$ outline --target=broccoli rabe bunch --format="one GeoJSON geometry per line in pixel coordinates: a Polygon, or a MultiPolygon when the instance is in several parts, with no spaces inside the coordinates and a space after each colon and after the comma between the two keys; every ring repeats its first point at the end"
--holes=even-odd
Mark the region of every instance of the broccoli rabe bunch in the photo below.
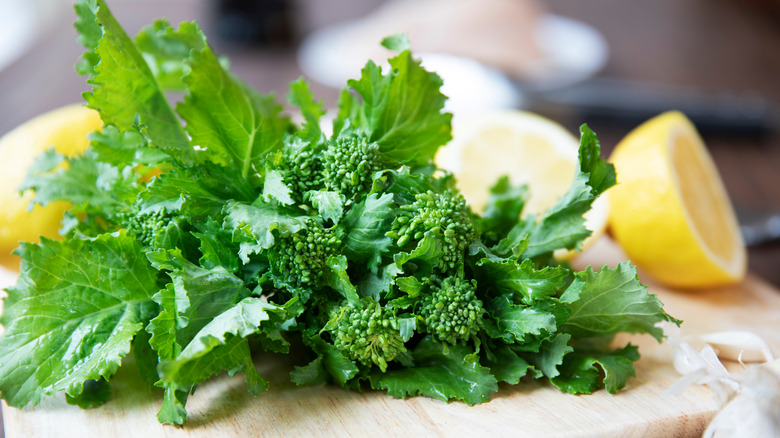
{"type": "Polygon", "coordinates": [[[309,360],[292,370],[291,379],[298,384],[334,383],[357,390],[367,385],[399,397],[421,395],[473,404],[488,401],[500,382],[516,384],[524,377],[545,378],[566,392],[583,393],[605,387],[612,393],[627,383],[638,355],[633,345],[615,349],[611,341],[618,332],[649,333],[661,340],[657,321],[673,320],[638,281],[630,265],[576,272],[551,257],[559,248],[574,249],[589,235],[582,217],[596,197],[615,182],[614,168],[599,157],[600,145],[587,125],[581,128],[580,162],[570,189],[548,212],[533,218],[521,215],[527,192],[503,179],[493,188],[485,211],[473,212],[450,175],[435,165],[434,157],[451,139],[451,115],[445,111],[441,77],[421,67],[402,34],[384,39],[383,45],[396,53],[385,68],[369,61],[339,97],[331,131],[322,127],[325,109],[302,79],[291,84],[287,100],[301,118],[289,117],[273,95],[261,95],[228,71],[195,23],[183,23],[177,30],[162,19],[130,39],[102,0],[77,0],[77,28],[87,52],[77,68],[94,88],[85,94],[88,106],[99,111],[105,128],[91,136],[91,148],[78,158],[46,153],[23,186],[34,191],[36,203],[66,201],[75,207],[65,216],[65,239],[25,243],[15,252],[23,261],[19,281],[4,300],[0,341],[0,394],[11,406],[24,406],[62,389],[76,404],[91,405],[96,384],[102,390],[130,353],[146,381],[165,390],[159,421],[180,424],[185,420],[187,399],[204,380],[223,371],[244,373],[252,395],[269,387],[253,362],[258,349],[284,353],[303,347],[309,360]],[[174,106],[167,100],[174,89],[182,94],[174,106]]]}

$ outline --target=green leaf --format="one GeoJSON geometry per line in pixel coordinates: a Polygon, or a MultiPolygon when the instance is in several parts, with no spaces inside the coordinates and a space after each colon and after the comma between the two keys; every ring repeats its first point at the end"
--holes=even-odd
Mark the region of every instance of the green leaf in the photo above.
{"type": "Polygon", "coordinates": [[[583,124],[580,128],[581,140],[579,151],[580,171],[589,175],[588,184],[592,189],[594,195],[597,196],[616,184],[616,173],[613,165],[600,157],[600,144],[594,131],[589,128],[587,124],[583,124]]]}
{"type": "Polygon", "coordinates": [[[188,61],[191,71],[183,78],[187,88],[184,100],[177,105],[177,111],[186,122],[186,129],[192,139],[192,143],[205,150],[203,154],[208,160],[236,170],[239,175],[245,178],[260,171],[263,155],[282,146],[282,139],[289,126],[289,120],[280,116],[282,108],[272,97],[259,95],[224,69],[215,54],[206,43],[201,31],[194,25],[190,32],[196,32],[204,41],[202,50],[193,50],[188,61]]]}
{"type": "Polygon", "coordinates": [[[531,338],[546,334],[551,334],[556,332],[557,326],[555,315],[545,309],[536,306],[518,305],[513,304],[511,297],[505,294],[490,301],[486,307],[490,314],[496,321],[497,327],[502,333],[511,335],[515,342],[523,343],[527,341],[531,338]]]}
{"type": "Polygon", "coordinates": [[[113,16],[103,0],[80,0],[76,8],[78,15],[77,30],[84,30],[88,33],[80,42],[88,44],[85,58],[94,66],[90,69],[81,64],[80,70],[90,74],[89,82],[93,90],[84,94],[90,108],[98,110],[104,123],[115,126],[121,131],[130,130],[139,125],[144,126],[144,132],[153,144],[169,153],[175,158],[186,164],[192,162],[194,155],[187,136],[141,53],[113,16]],[[99,40],[95,41],[95,24],[103,30],[99,40]]]}
{"type": "Polygon", "coordinates": [[[317,210],[324,221],[331,221],[334,225],[339,223],[344,211],[344,197],[340,193],[333,191],[310,191],[305,194],[305,199],[310,201],[317,210]]]}
{"type": "Polygon", "coordinates": [[[186,420],[186,413],[185,406],[189,393],[189,391],[178,390],[172,387],[165,389],[163,402],[160,410],[157,415],[159,422],[163,424],[180,425],[186,420]]]}
{"type": "Polygon", "coordinates": [[[492,352],[493,357],[485,363],[499,382],[506,382],[513,385],[518,384],[521,378],[529,374],[533,367],[528,362],[513,351],[506,345],[501,345],[492,352]]]}
{"type": "Polygon", "coordinates": [[[145,330],[139,330],[132,342],[132,351],[136,366],[140,375],[149,385],[150,390],[154,390],[154,384],[159,380],[159,376],[157,369],[159,363],[157,353],[151,348],[150,343],[151,335],[145,330]]]}
{"type": "Polygon", "coordinates": [[[513,293],[515,298],[527,304],[531,304],[538,300],[557,295],[565,288],[569,271],[561,266],[552,267],[548,266],[538,270],[532,261],[527,259],[518,265],[516,256],[498,261],[484,258],[479,261],[477,265],[480,281],[493,286],[502,293],[509,292],[513,293]]]}
{"type": "Polygon", "coordinates": [[[400,253],[394,254],[393,259],[398,268],[405,269],[406,265],[411,264],[422,275],[428,275],[433,271],[433,267],[436,266],[442,254],[442,245],[440,239],[433,233],[428,231],[418,243],[414,250],[404,253],[400,253]]]}
{"type": "MultiPolygon", "coordinates": [[[[189,359],[185,361],[178,361],[162,364],[163,382],[168,382],[178,388],[181,382],[191,382],[195,384],[200,384],[208,378],[224,370],[228,370],[228,375],[232,376],[239,372],[244,374],[247,388],[251,394],[256,396],[268,389],[268,383],[258,372],[253,363],[250,349],[247,340],[239,337],[228,336],[224,341],[216,345],[210,345],[209,354],[189,359]]],[[[210,344],[215,341],[210,340],[210,344]]]]}
{"type": "Polygon", "coordinates": [[[304,366],[297,366],[290,372],[290,381],[299,386],[314,386],[323,383],[327,378],[327,373],[323,364],[323,356],[319,356],[304,366]]]}
{"type": "Polygon", "coordinates": [[[95,132],[88,135],[91,150],[95,152],[95,158],[99,161],[120,167],[128,165],[134,166],[140,164],[149,166],[171,161],[171,156],[157,148],[149,147],[148,140],[140,131],[134,129],[125,131],[121,131],[113,125],[103,126],[102,132],[95,132]]]}
{"type": "Polygon", "coordinates": [[[304,342],[312,348],[322,359],[322,365],[327,372],[339,385],[343,387],[347,386],[348,382],[358,374],[359,370],[353,361],[347,358],[343,353],[330,343],[324,341],[318,334],[314,336],[304,336],[304,342]]]}
{"type": "Polygon", "coordinates": [[[76,71],[81,75],[94,76],[94,67],[100,60],[94,50],[97,46],[103,34],[101,26],[95,19],[95,14],[98,4],[96,0],[82,0],[74,3],[74,7],[77,18],[74,25],[78,33],[77,41],[88,50],[83,53],[82,58],[75,67],[76,71]]]}
{"type": "Polygon", "coordinates": [[[399,329],[403,342],[407,342],[413,336],[416,329],[416,324],[417,318],[412,315],[397,318],[398,325],[399,329]]]}
{"type": "Polygon", "coordinates": [[[189,344],[197,333],[207,325],[218,315],[233,307],[242,299],[250,294],[243,281],[221,266],[206,269],[189,262],[182,254],[181,250],[160,250],[148,253],[147,257],[156,269],[168,271],[172,284],[160,293],[164,296],[155,295],[155,299],[160,303],[164,310],[172,311],[176,321],[175,340],[181,347],[189,344]],[[173,297],[165,296],[171,287],[173,288],[173,297]]]}
{"type": "Polygon", "coordinates": [[[392,239],[384,235],[395,217],[393,211],[394,203],[392,194],[380,194],[372,193],[350,209],[344,219],[344,225],[347,233],[344,239],[344,252],[350,259],[361,262],[367,262],[370,269],[374,269],[381,261],[382,254],[386,253],[392,245],[392,239]]]}
{"type": "Polygon", "coordinates": [[[323,281],[326,285],[334,289],[347,299],[353,306],[360,306],[360,301],[356,287],[352,284],[348,273],[347,272],[348,264],[347,257],[343,255],[333,256],[327,258],[327,266],[329,268],[325,270],[323,281]]]}
{"type": "Polygon", "coordinates": [[[302,78],[290,83],[290,90],[287,96],[287,100],[293,105],[299,108],[305,121],[303,128],[297,133],[298,137],[310,144],[318,144],[324,137],[320,127],[320,119],[325,113],[323,106],[322,101],[316,101],[308,83],[302,78]]]}
{"type": "MultiPolygon", "coordinates": [[[[361,79],[347,82],[362,98],[362,103],[355,102],[354,97],[348,94],[340,95],[347,102],[339,102],[341,117],[349,117],[350,123],[369,139],[379,145],[379,154],[390,167],[397,167],[404,164],[424,165],[430,163],[439,147],[451,139],[451,114],[442,112],[446,98],[439,90],[442,84],[441,77],[422,68],[419,61],[414,60],[407,49],[389,61],[392,70],[384,76],[380,67],[369,61],[363,69],[361,79]]],[[[344,121],[336,120],[335,125],[340,127],[344,126],[344,121]]]]}
{"type": "Polygon", "coordinates": [[[637,333],[649,333],[660,342],[663,337],[663,330],[655,325],[659,322],[666,321],[681,323],[663,311],[662,304],[655,295],[647,293],[647,287],[641,284],[637,278],[636,269],[627,262],[622,262],[614,270],[605,266],[597,273],[590,266],[584,271],[575,274],[575,280],[569,290],[560,298],[568,303],[571,314],[562,329],[576,337],[591,337],[612,336],[620,332],[637,333]],[[576,299],[571,294],[577,293],[576,299]]]}
{"type": "Polygon", "coordinates": [[[178,296],[173,283],[169,283],[161,291],[154,295],[153,299],[161,306],[161,311],[155,318],[151,320],[146,329],[150,336],[149,341],[149,345],[157,354],[158,360],[169,360],[177,356],[180,352],[182,347],[176,340],[178,330],[186,326],[189,320],[182,314],[189,307],[189,300],[180,288],[178,296]]]}
{"type": "Polygon", "coordinates": [[[284,179],[279,171],[273,170],[266,174],[263,183],[263,189],[262,196],[265,201],[269,202],[273,199],[284,205],[292,205],[294,202],[291,196],[291,189],[284,183],[284,179]]]}
{"type": "Polygon", "coordinates": [[[564,361],[564,357],[575,349],[568,344],[572,335],[565,333],[555,335],[549,342],[543,342],[541,351],[533,356],[533,360],[535,367],[539,369],[547,377],[551,379],[560,375],[559,367],[564,361]]]}
{"type": "Polygon", "coordinates": [[[626,385],[629,378],[635,376],[635,371],[632,364],[640,358],[637,347],[629,345],[624,348],[607,353],[584,354],[578,353],[569,354],[560,368],[560,375],[549,380],[557,387],[563,391],[574,394],[590,393],[602,387],[606,388],[609,393],[614,394],[626,385]]]}
{"type": "Polygon", "coordinates": [[[410,43],[406,33],[400,33],[402,34],[397,34],[384,38],[381,43],[386,49],[392,50],[398,53],[401,53],[405,51],[410,50],[410,43]]]}
{"type": "Polygon", "coordinates": [[[214,373],[215,368],[231,370],[245,366],[252,363],[251,357],[245,357],[239,352],[249,350],[239,346],[239,340],[261,331],[263,322],[270,321],[274,313],[280,319],[284,312],[283,308],[256,297],[247,297],[232,307],[217,315],[201,328],[184,348],[179,355],[161,365],[162,377],[162,382],[174,384],[181,389],[201,382],[214,373]],[[191,365],[195,363],[203,363],[207,358],[212,364],[199,375],[199,370],[191,365]],[[232,353],[216,355],[211,355],[217,347],[229,346],[232,353]]]}
{"type": "Polygon", "coordinates": [[[232,233],[224,228],[212,218],[208,218],[205,222],[200,225],[201,232],[193,232],[192,234],[199,240],[200,244],[199,250],[203,254],[199,262],[206,269],[222,266],[230,272],[236,272],[239,268],[239,259],[237,255],[237,249],[232,240],[232,233]]]}
{"type": "Polygon", "coordinates": [[[537,222],[535,217],[528,217],[514,228],[504,241],[500,242],[498,252],[504,253],[514,246],[513,242],[520,236],[527,234],[529,239],[527,249],[522,256],[532,258],[551,253],[557,249],[575,249],[591,232],[584,225],[583,215],[590,209],[593,202],[602,192],[615,184],[615,168],[600,157],[600,147],[595,134],[586,125],[582,125],[579,153],[579,168],[569,189],[537,222]]]}
{"type": "Polygon", "coordinates": [[[189,71],[189,67],[185,62],[192,50],[202,50],[205,41],[198,33],[196,25],[190,21],[181,23],[178,31],[168,24],[167,19],[155,20],[152,25],[144,27],[135,37],[135,44],[142,53],[161,88],[168,90],[185,90],[185,85],[181,78],[189,71]]]}
{"type": "Polygon", "coordinates": [[[396,281],[396,277],[404,271],[398,267],[393,262],[377,270],[379,273],[367,272],[365,277],[357,284],[358,294],[362,297],[372,297],[376,301],[380,301],[381,297],[390,292],[393,285],[396,281]]]}
{"type": "Polygon", "coordinates": [[[111,388],[109,384],[105,379],[102,378],[98,380],[87,379],[84,383],[82,391],[76,396],[65,395],[66,403],[73,405],[77,405],[83,409],[87,409],[99,406],[103,404],[111,398],[111,388]]]}
{"type": "MultiPolygon", "coordinates": [[[[180,353],[161,362],[159,369],[161,377],[159,385],[166,387],[166,399],[158,416],[164,422],[179,424],[183,421],[184,406],[186,398],[170,396],[191,389],[213,375],[225,369],[231,376],[238,372],[244,373],[249,391],[255,396],[268,388],[268,384],[259,374],[254,366],[246,337],[261,331],[265,322],[270,321],[274,314],[279,322],[285,313],[283,308],[256,297],[248,297],[220,313],[213,315],[214,311],[225,307],[209,302],[192,302],[198,307],[188,307],[185,313],[189,316],[186,330],[180,330],[176,338],[189,338],[189,342],[180,353]],[[194,335],[188,336],[196,327],[201,327],[194,335]],[[211,317],[197,318],[212,313],[211,317]],[[208,319],[204,325],[198,321],[208,319]]],[[[209,284],[207,278],[204,283],[209,284]]]]}
{"type": "Polygon", "coordinates": [[[225,226],[233,230],[233,237],[234,241],[257,243],[262,248],[267,249],[274,245],[273,230],[283,235],[294,233],[304,228],[310,217],[294,210],[266,203],[258,203],[250,205],[230,201],[226,207],[227,215],[225,219],[225,226]]]}
{"type": "Polygon", "coordinates": [[[486,402],[498,388],[497,381],[488,368],[480,366],[477,362],[466,360],[472,351],[461,345],[444,347],[429,336],[420,341],[413,353],[415,365],[412,367],[394,370],[381,373],[376,372],[370,375],[371,386],[375,389],[386,389],[391,396],[403,398],[412,396],[423,395],[444,401],[461,400],[470,405],[486,402]]]}
{"type": "Polygon", "coordinates": [[[20,187],[20,191],[33,190],[35,194],[32,200],[33,203],[44,205],[57,201],[67,201],[75,205],[83,205],[86,211],[113,216],[134,200],[139,189],[136,182],[137,177],[128,166],[122,170],[108,164],[97,161],[92,153],[88,152],[78,157],[67,158],[50,149],[40,156],[28,170],[28,174],[20,187]],[[67,166],[60,165],[67,162],[67,166]]]}
{"type": "Polygon", "coordinates": [[[508,177],[503,175],[490,190],[490,197],[484,209],[480,221],[480,226],[483,231],[483,239],[487,238],[493,241],[500,239],[504,236],[518,223],[521,214],[529,195],[527,186],[512,187],[508,177]]]}
{"type": "Polygon", "coordinates": [[[146,260],[139,245],[130,236],[120,233],[116,235],[104,235],[92,240],[55,241],[44,239],[37,245],[24,243],[14,252],[22,258],[21,272],[17,285],[8,289],[3,320],[7,328],[0,338],[0,392],[9,405],[18,407],[38,403],[42,397],[63,390],[75,398],[81,393],[85,381],[111,377],[120,365],[121,359],[130,351],[132,339],[150,318],[155,307],[151,297],[158,289],[155,271],[146,260]]]}
{"type": "Polygon", "coordinates": [[[230,187],[223,183],[226,176],[221,173],[219,166],[211,166],[211,169],[200,168],[177,168],[156,177],[146,186],[146,190],[138,195],[138,206],[140,213],[145,214],[159,211],[164,209],[168,212],[183,212],[190,216],[210,216],[217,218],[222,218],[222,211],[229,199],[239,201],[254,199],[255,193],[248,189],[247,181],[233,175],[230,187]]]}
{"type": "Polygon", "coordinates": [[[401,277],[396,279],[395,283],[399,290],[405,293],[410,297],[415,298],[421,297],[423,291],[427,288],[428,284],[420,280],[413,276],[406,277],[401,277]]]}

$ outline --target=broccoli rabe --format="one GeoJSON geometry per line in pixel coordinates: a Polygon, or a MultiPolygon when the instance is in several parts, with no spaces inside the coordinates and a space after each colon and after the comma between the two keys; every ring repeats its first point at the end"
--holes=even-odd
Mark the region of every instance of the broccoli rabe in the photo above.
{"type": "Polygon", "coordinates": [[[154,248],[163,243],[167,239],[175,239],[178,234],[180,223],[184,220],[181,215],[168,212],[165,208],[150,212],[143,212],[135,211],[122,215],[121,219],[128,233],[133,236],[145,246],[154,248]]]}
{"type": "Polygon", "coordinates": [[[453,177],[435,164],[436,151],[453,138],[440,77],[413,58],[403,34],[384,39],[383,46],[398,53],[384,67],[370,61],[339,95],[331,135],[322,131],[325,109],[302,79],[291,86],[287,101],[299,109],[304,123],[294,124],[273,96],[258,93],[226,69],[195,23],[183,23],[177,30],[162,20],[132,38],[121,28],[103,0],[77,0],[77,28],[87,49],[78,67],[94,88],[85,94],[88,106],[99,112],[106,130],[91,137],[92,148],[77,158],[45,153],[22,186],[35,191],[35,203],[66,201],[75,206],[66,216],[64,239],[22,244],[14,253],[22,259],[18,284],[7,289],[0,318],[0,396],[11,406],[25,406],[63,389],[74,402],[98,402],[92,383],[110,380],[127,353],[150,384],[163,386],[165,395],[157,419],[177,425],[185,421],[185,399],[206,379],[223,371],[244,373],[249,391],[255,395],[269,386],[253,364],[253,352],[284,352],[308,347],[313,360],[295,370],[294,383],[320,383],[330,379],[348,388],[375,388],[397,397],[424,396],[473,404],[488,401],[501,382],[516,384],[525,376],[546,378],[566,392],[590,392],[600,386],[613,392],[625,385],[639,356],[635,347],[608,349],[618,332],[648,333],[661,340],[664,332],[655,323],[674,320],[637,279],[636,270],[622,263],[615,269],[575,271],[551,259],[555,249],[576,247],[588,233],[581,216],[598,195],[615,183],[615,170],[600,157],[600,144],[587,126],[581,128],[579,163],[570,188],[551,209],[537,217],[521,215],[528,194],[505,181],[495,187],[482,218],[469,209],[453,177]],[[184,90],[182,99],[167,103],[169,84],[184,90]],[[145,178],[146,169],[162,172],[159,178],[145,178]]]}
{"type": "Polygon", "coordinates": [[[430,190],[416,195],[414,202],[400,206],[390,231],[385,235],[395,240],[398,247],[415,246],[428,232],[439,241],[442,251],[442,255],[437,268],[441,273],[454,273],[461,267],[466,248],[477,238],[477,230],[473,222],[472,214],[464,198],[460,193],[450,190],[439,193],[430,190]]]}
{"type": "Polygon", "coordinates": [[[341,243],[339,237],[332,230],[324,228],[313,220],[308,220],[305,227],[297,232],[286,235],[280,236],[267,254],[270,261],[270,272],[275,282],[281,286],[297,290],[302,289],[312,289],[318,286],[327,265],[327,261],[330,256],[338,253],[341,243]]]}
{"type": "Polygon", "coordinates": [[[459,342],[466,341],[477,334],[482,326],[482,319],[485,312],[481,302],[476,296],[476,288],[473,283],[453,276],[442,279],[435,277],[431,279],[430,292],[423,297],[419,315],[423,320],[427,331],[439,340],[453,345],[459,342]]]}
{"type": "Polygon", "coordinates": [[[285,154],[280,151],[268,158],[274,170],[279,171],[285,184],[291,191],[291,196],[297,203],[302,203],[307,192],[314,190],[320,190],[324,188],[322,176],[323,169],[322,162],[317,154],[309,150],[303,150],[299,151],[289,151],[285,154]]]}
{"type": "Polygon", "coordinates": [[[382,168],[379,161],[378,146],[374,143],[368,143],[365,137],[348,137],[340,136],[330,142],[323,155],[323,179],[327,190],[336,191],[344,195],[346,199],[350,199],[359,194],[368,192],[371,185],[374,172],[382,168]]]}
{"type": "Polygon", "coordinates": [[[333,340],[333,344],[351,360],[356,360],[365,365],[375,364],[384,372],[389,364],[398,354],[406,352],[397,321],[391,309],[382,306],[373,299],[367,298],[361,301],[362,307],[346,306],[340,308],[332,321],[335,322],[335,327],[329,327],[333,340]]]}

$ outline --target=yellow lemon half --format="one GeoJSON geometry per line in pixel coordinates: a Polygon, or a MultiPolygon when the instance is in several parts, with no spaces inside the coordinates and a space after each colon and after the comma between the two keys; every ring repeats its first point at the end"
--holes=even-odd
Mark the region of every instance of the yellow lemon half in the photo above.
{"type": "MultiPolygon", "coordinates": [[[[475,212],[481,212],[489,198],[489,190],[501,176],[507,175],[514,186],[525,184],[529,187],[530,196],[522,214],[540,214],[553,206],[562,195],[566,193],[574,178],[578,163],[579,140],[560,124],[534,113],[512,110],[499,110],[479,114],[453,126],[453,141],[440,150],[436,157],[437,164],[444,169],[451,171],[457,178],[459,188],[475,212]]],[[[591,210],[585,215],[586,221],[585,226],[594,233],[582,245],[583,250],[604,233],[606,227],[608,212],[608,202],[606,196],[601,196],[594,203],[591,210]]],[[[569,258],[576,253],[564,250],[556,252],[557,258],[569,258]]]]}
{"type": "Polygon", "coordinates": [[[56,237],[63,213],[70,205],[63,202],[52,203],[44,207],[36,205],[31,211],[27,211],[28,205],[34,194],[28,192],[23,196],[19,195],[18,188],[24,179],[30,166],[38,155],[52,146],[57,152],[71,156],[83,152],[89,143],[85,135],[101,128],[102,123],[97,112],[77,104],[74,104],[50,111],[28,121],[9,132],[0,138],[0,210],[0,264],[16,270],[19,261],[9,253],[18,246],[19,241],[38,242],[39,236],[56,237]]]}
{"type": "Polygon", "coordinates": [[[714,163],[696,129],[686,116],[675,110],[650,119],[629,133],[618,145],[609,158],[616,167],[618,184],[610,190],[609,226],[614,237],[632,261],[660,282],[671,286],[685,288],[702,288],[739,282],[745,275],[747,256],[734,211],[714,163]]]}

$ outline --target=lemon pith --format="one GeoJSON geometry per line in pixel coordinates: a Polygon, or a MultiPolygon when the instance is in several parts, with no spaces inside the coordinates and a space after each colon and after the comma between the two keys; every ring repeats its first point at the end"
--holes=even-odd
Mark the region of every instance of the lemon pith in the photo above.
{"type": "Polygon", "coordinates": [[[662,283],[677,287],[694,288],[723,285],[739,281],[745,274],[746,258],[744,245],[730,201],[715,166],[694,126],[682,113],[671,111],[658,116],[639,126],[620,142],[610,158],[616,168],[618,184],[610,190],[609,225],[613,235],[632,261],[662,283]]]}

